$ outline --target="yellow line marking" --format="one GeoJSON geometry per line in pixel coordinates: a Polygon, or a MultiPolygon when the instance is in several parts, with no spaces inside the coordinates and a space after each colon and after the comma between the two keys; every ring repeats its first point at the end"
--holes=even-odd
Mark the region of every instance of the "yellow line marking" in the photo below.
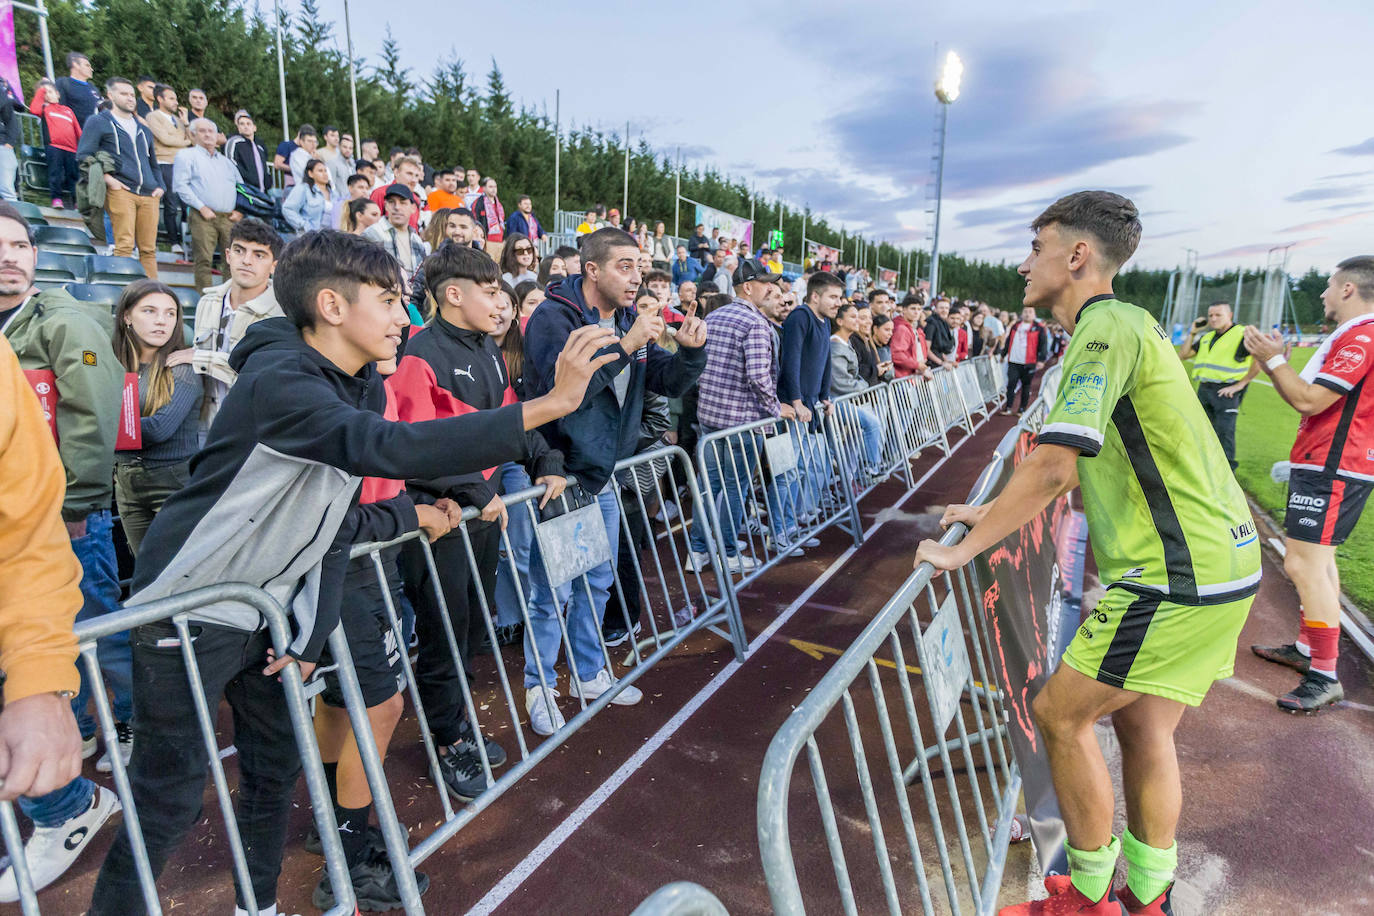
{"type": "MultiPolygon", "coordinates": [[[[788,644],[816,660],[823,660],[825,655],[841,656],[844,651],[836,648],[799,639],[789,639],[788,644]]],[[[877,666],[896,670],[897,666],[894,661],[886,659],[874,657],[873,661],[877,666]]],[[[905,670],[912,674],[922,674],[920,667],[911,665],[905,665],[905,670]]],[[[984,688],[984,684],[975,680],[974,684],[981,689],[984,688]]]]}

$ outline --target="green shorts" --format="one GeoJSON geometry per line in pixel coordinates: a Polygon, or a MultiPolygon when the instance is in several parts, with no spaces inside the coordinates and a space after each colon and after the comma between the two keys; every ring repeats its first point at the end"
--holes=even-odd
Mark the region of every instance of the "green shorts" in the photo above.
{"type": "Polygon", "coordinates": [[[1081,626],[1065,652],[1063,663],[1100,682],[1130,691],[1156,695],[1198,706],[1214,681],[1232,676],[1238,639],[1253,601],[1253,595],[1228,603],[1199,606],[1182,605],[1114,588],[1109,589],[1081,626]]]}

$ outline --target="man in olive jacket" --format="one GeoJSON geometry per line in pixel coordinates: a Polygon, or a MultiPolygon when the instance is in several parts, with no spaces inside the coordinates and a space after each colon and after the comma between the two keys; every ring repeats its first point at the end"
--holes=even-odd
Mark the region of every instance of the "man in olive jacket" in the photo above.
{"type": "MultiPolygon", "coordinates": [[[[93,307],[79,303],[63,290],[39,291],[34,285],[36,254],[31,228],[12,206],[0,202],[0,329],[19,358],[20,367],[49,416],[67,481],[61,512],[73,550],[81,564],[83,605],[76,619],[80,621],[116,611],[120,594],[112,533],[113,464],[125,372],[113,353],[111,320],[93,307]]],[[[29,867],[39,888],[57,879],[77,858],[103,822],[119,806],[114,794],[79,776],[64,787],[36,798],[20,798],[21,807],[38,828],[29,842],[29,867]]],[[[127,761],[131,746],[132,687],[131,654],[127,632],[99,640],[99,659],[105,682],[113,694],[121,747],[106,749],[107,756],[118,751],[127,761]]],[[[105,687],[91,684],[82,666],[81,688],[73,703],[86,758],[96,752],[96,724],[87,709],[93,690],[105,687]]],[[[0,875],[0,901],[18,899],[12,871],[0,875]]]]}

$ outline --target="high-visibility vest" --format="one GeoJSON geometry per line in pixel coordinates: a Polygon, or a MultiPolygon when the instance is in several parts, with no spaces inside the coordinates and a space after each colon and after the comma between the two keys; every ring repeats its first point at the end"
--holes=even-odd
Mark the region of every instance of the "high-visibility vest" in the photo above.
{"type": "Polygon", "coordinates": [[[1227,331],[1221,334],[1211,331],[1201,337],[1198,342],[1193,374],[1195,380],[1201,382],[1227,384],[1240,381],[1248,371],[1252,358],[1248,354],[1237,360],[1236,355],[1243,337],[1243,326],[1234,323],[1227,331]]]}

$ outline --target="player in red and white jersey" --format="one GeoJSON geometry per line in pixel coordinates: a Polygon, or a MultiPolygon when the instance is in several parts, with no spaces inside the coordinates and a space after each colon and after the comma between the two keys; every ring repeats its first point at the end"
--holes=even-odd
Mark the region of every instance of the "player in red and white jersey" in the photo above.
{"type": "Polygon", "coordinates": [[[1302,415],[1292,452],[1285,529],[1285,569],[1297,588],[1301,604],[1300,634],[1296,643],[1273,647],[1251,646],[1258,656],[1294,668],[1305,675],[1297,689],[1277,699],[1279,708],[1308,714],[1344,698],[1336,672],[1340,624],[1339,579],[1335,551],[1352,530],[1374,485],[1374,395],[1366,384],[1374,367],[1374,255],[1342,260],[1322,296],[1326,319],[1340,323],[1300,374],[1287,364],[1282,336],[1245,328],[1245,345],[1268,374],[1281,397],[1302,415]]]}

